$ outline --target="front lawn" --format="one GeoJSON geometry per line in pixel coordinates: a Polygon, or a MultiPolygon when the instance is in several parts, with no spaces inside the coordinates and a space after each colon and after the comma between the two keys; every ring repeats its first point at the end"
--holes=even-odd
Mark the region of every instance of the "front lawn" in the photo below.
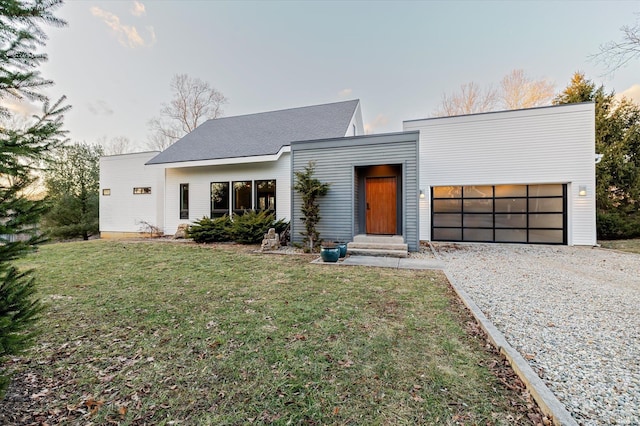
{"type": "Polygon", "coordinates": [[[35,268],[42,298],[48,305],[41,322],[42,335],[33,351],[25,357],[14,359],[8,366],[15,371],[13,384],[0,406],[0,424],[188,424],[530,424],[538,413],[498,355],[487,349],[484,337],[476,333],[471,318],[456,299],[443,274],[435,271],[405,271],[375,268],[309,265],[310,257],[254,254],[248,247],[164,243],[95,241],[47,245],[20,265],[35,268]]]}
{"type": "Polygon", "coordinates": [[[630,239],[628,240],[609,240],[599,241],[599,242],[603,248],[614,249],[634,253],[640,254],[640,239],[630,239]]]}

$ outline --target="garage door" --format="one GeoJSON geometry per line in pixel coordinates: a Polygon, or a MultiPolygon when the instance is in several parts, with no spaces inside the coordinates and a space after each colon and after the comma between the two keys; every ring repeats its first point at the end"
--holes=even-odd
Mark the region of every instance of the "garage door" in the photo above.
{"type": "Polygon", "coordinates": [[[556,244],[567,244],[566,184],[545,184],[541,185],[456,186],[446,186],[432,187],[432,240],[437,241],[494,242],[556,244]]]}

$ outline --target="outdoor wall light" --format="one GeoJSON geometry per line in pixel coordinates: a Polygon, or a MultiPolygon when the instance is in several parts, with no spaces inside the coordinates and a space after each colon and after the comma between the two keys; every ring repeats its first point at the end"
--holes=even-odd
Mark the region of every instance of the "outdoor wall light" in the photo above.
{"type": "Polygon", "coordinates": [[[424,199],[425,198],[425,194],[424,190],[421,189],[419,194],[419,198],[422,199],[424,199]]]}
{"type": "Polygon", "coordinates": [[[587,194],[587,187],[585,186],[579,186],[579,190],[578,195],[582,197],[586,196],[587,194]]]}

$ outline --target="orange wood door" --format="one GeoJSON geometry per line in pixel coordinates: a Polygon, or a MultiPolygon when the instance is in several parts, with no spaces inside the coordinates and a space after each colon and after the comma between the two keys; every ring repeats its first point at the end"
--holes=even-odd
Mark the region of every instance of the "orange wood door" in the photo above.
{"type": "Polygon", "coordinates": [[[368,177],[365,181],[366,205],[366,234],[396,234],[397,214],[397,200],[396,196],[397,190],[397,184],[396,177],[368,177]]]}

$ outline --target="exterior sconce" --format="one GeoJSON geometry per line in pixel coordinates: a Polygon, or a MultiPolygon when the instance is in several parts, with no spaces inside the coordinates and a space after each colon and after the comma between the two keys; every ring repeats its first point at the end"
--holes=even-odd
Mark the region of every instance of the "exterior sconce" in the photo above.
{"type": "Polygon", "coordinates": [[[424,199],[426,197],[425,194],[424,190],[421,189],[419,194],[419,198],[422,199],[424,199]]]}
{"type": "Polygon", "coordinates": [[[585,186],[579,186],[579,190],[578,195],[581,197],[585,197],[587,194],[587,187],[585,186]]]}

